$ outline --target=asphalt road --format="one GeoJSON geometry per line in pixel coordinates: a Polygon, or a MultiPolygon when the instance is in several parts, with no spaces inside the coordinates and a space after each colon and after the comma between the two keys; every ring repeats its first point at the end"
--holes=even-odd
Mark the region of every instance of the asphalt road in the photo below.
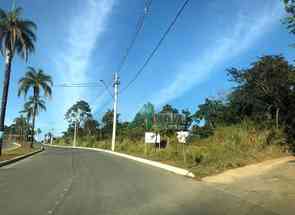
{"type": "Polygon", "coordinates": [[[244,200],[237,196],[197,181],[170,173],[159,169],[122,158],[100,152],[66,149],[55,149],[51,148],[35,156],[9,166],[0,168],[0,214],[11,215],[37,215],[54,214],[59,215],[63,214],[70,215],[109,215],[124,214],[128,215],[139,214],[158,214],[162,215],[171,214],[179,215],[214,214],[247,214],[252,215],[259,214],[276,214],[264,208],[244,200]]]}

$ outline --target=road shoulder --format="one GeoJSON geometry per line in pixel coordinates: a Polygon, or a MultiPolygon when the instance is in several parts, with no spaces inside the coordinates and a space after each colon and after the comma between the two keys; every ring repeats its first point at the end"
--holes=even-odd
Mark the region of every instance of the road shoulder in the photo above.
{"type": "MultiPolygon", "coordinates": [[[[80,147],[75,147],[77,149],[89,150],[107,153],[113,155],[121,157],[138,162],[155,167],[166,170],[167,171],[172,172],[176,174],[181,175],[188,177],[194,178],[195,177],[193,173],[188,170],[170,165],[161,163],[161,162],[154,161],[138,157],[122,153],[114,152],[113,151],[96,148],[80,147]]],[[[49,145],[45,145],[50,147],[69,148],[73,148],[73,147],[67,146],[49,145]]]]}
{"type": "MultiPolygon", "coordinates": [[[[32,156],[43,151],[44,150],[43,148],[39,148],[39,149],[34,150],[30,152],[27,152],[27,153],[12,157],[11,157],[8,159],[7,159],[0,161],[0,167],[6,166],[24,159],[32,156]]],[[[20,148],[18,148],[14,150],[16,150],[20,148]]],[[[13,150],[9,150],[12,151],[13,151],[13,150]]]]}
{"type": "Polygon", "coordinates": [[[220,174],[212,176],[204,177],[202,181],[211,183],[228,184],[232,183],[236,181],[244,178],[251,177],[264,174],[274,168],[280,165],[291,161],[295,161],[295,157],[293,156],[288,156],[286,157],[269,160],[256,164],[249,165],[242,167],[230,170],[228,170],[220,174]]]}

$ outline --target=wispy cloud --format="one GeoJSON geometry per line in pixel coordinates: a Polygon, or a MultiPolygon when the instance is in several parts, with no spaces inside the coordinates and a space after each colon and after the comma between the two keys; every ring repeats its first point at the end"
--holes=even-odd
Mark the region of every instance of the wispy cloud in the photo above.
{"type": "MultiPolygon", "coordinates": [[[[78,11],[70,22],[67,32],[65,44],[65,49],[62,50],[57,59],[57,71],[61,71],[59,81],[69,83],[80,83],[89,81],[89,77],[87,77],[87,71],[91,63],[92,54],[97,45],[98,40],[105,30],[108,16],[112,9],[114,2],[113,0],[87,0],[83,2],[83,6],[78,11]]],[[[64,97],[62,101],[63,105],[67,107],[84,96],[88,92],[82,88],[71,88],[64,90],[64,97]]]]}
{"type": "Polygon", "coordinates": [[[239,15],[236,23],[230,30],[230,32],[226,32],[222,37],[216,38],[216,43],[205,50],[202,55],[197,58],[194,62],[188,62],[181,65],[178,71],[170,84],[162,89],[154,97],[153,101],[157,106],[181,96],[195,86],[207,80],[214,71],[214,68],[221,65],[225,61],[238,56],[244,51],[250,48],[259,38],[270,30],[274,23],[278,21],[282,15],[281,1],[276,3],[265,7],[264,10],[260,11],[258,16],[253,19],[245,16],[239,15]]]}
{"type": "MultiPolygon", "coordinates": [[[[106,30],[108,19],[114,6],[115,0],[84,0],[79,2],[79,6],[74,12],[73,16],[68,17],[64,25],[65,33],[59,49],[55,57],[55,68],[56,74],[54,79],[55,83],[74,83],[93,82],[89,76],[88,72],[92,64],[92,56],[95,49],[99,46],[100,38],[106,30]]],[[[54,112],[51,118],[56,122],[58,122],[55,127],[59,130],[63,130],[65,126],[64,115],[67,109],[78,100],[82,99],[86,99],[91,96],[92,91],[87,88],[63,88],[59,89],[57,87],[54,91],[52,107],[58,107],[58,110],[54,109],[54,112]]]]}

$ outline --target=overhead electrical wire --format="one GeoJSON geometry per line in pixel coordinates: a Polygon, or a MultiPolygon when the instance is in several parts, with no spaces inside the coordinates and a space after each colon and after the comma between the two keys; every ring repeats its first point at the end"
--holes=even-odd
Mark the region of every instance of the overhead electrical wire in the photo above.
{"type": "Polygon", "coordinates": [[[66,87],[64,88],[69,87],[101,87],[101,83],[99,82],[90,82],[88,83],[66,83],[56,84],[52,86],[55,87],[66,87]]]}
{"type": "Polygon", "coordinates": [[[176,15],[165,32],[164,33],[159,41],[144,63],[136,73],[134,76],[128,83],[120,92],[121,93],[122,93],[128,89],[138,78],[144,70],[158,50],[169,33],[172,29],[173,27],[176,23],[178,19],[181,15],[186,7],[190,1],[191,0],[185,0],[184,2],[178,11],[176,15]]]}
{"type": "Polygon", "coordinates": [[[107,100],[99,109],[99,111],[94,114],[97,116],[98,116],[102,114],[105,110],[105,108],[106,108],[114,101],[112,100],[107,100]]]}
{"type": "Polygon", "coordinates": [[[118,72],[119,74],[122,70],[127,61],[127,59],[138,37],[143,28],[144,24],[144,22],[148,14],[149,14],[150,8],[152,4],[153,0],[148,1],[146,0],[145,2],[145,6],[143,15],[138,19],[136,30],[132,39],[130,43],[130,44],[126,50],[126,53],[125,53],[119,66],[118,72]]]}
{"type": "MultiPolygon", "coordinates": [[[[125,53],[119,65],[119,67],[117,71],[120,73],[124,67],[126,63],[130,53],[133,48],[136,41],[141,31],[143,30],[144,22],[146,18],[150,11],[150,10],[153,0],[145,0],[145,4],[144,11],[143,15],[138,19],[136,27],[136,30],[128,47],[127,48],[125,53]]],[[[105,81],[101,80],[100,80],[101,82],[112,98],[113,99],[114,99],[114,96],[110,90],[109,90],[112,83],[110,84],[105,83],[105,81]]],[[[100,109],[104,110],[105,108],[105,107],[109,106],[112,101],[113,103],[113,100],[109,100],[111,101],[106,102],[100,109]]]]}

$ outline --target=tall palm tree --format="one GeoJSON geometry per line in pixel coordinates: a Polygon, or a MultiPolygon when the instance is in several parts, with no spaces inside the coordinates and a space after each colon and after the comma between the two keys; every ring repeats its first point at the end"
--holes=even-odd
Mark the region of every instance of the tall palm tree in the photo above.
{"type": "MultiPolygon", "coordinates": [[[[24,77],[19,80],[19,87],[18,96],[24,95],[26,98],[26,96],[31,88],[33,91],[33,96],[29,98],[33,101],[32,102],[33,106],[29,105],[28,109],[29,107],[33,109],[32,120],[32,129],[33,127],[32,135],[34,136],[35,123],[36,115],[38,115],[38,108],[41,107],[42,109],[42,103],[37,103],[40,101],[45,101],[40,99],[40,93],[42,90],[45,98],[50,98],[52,94],[52,89],[51,89],[53,84],[51,76],[45,74],[43,70],[39,69],[37,70],[32,67],[28,67],[28,71],[26,73],[24,77]]],[[[31,104],[26,102],[25,107],[27,104],[31,104]]],[[[45,104],[44,102],[44,106],[45,108],[45,104]]],[[[34,137],[33,140],[34,142],[34,137]]]]}
{"type": "Polygon", "coordinates": [[[5,66],[3,83],[2,100],[1,104],[0,125],[0,156],[2,153],[2,148],[4,127],[6,110],[7,103],[8,97],[9,85],[11,72],[11,68],[13,57],[17,54],[27,61],[29,54],[34,51],[34,44],[36,40],[35,32],[37,28],[34,22],[26,20],[21,17],[22,13],[22,8],[18,7],[17,8],[13,7],[10,11],[5,11],[0,8],[0,50],[2,54],[5,59],[5,66]]]}
{"type": "Polygon", "coordinates": [[[24,114],[26,118],[27,124],[31,124],[30,123],[33,113],[33,108],[32,108],[28,106],[24,106],[24,108],[21,112],[20,110],[20,114],[24,114]]]}
{"type": "Polygon", "coordinates": [[[35,97],[31,96],[25,104],[28,108],[29,109],[33,109],[33,116],[32,120],[33,120],[32,124],[31,143],[31,148],[33,148],[34,141],[34,137],[35,131],[34,132],[35,124],[35,119],[38,114],[42,111],[46,111],[45,101],[39,97],[35,97]]]}
{"type": "Polygon", "coordinates": [[[20,113],[25,115],[26,119],[26,122],[27,126],[25,132],[26,140],[29,140],[29,135],[31,132],[32,127],[30,123],[31,120],[33,115],[33,108],[27,104],[26,105],[25,103],[24,108],[21,112],[20,110],[20,113]]]}

